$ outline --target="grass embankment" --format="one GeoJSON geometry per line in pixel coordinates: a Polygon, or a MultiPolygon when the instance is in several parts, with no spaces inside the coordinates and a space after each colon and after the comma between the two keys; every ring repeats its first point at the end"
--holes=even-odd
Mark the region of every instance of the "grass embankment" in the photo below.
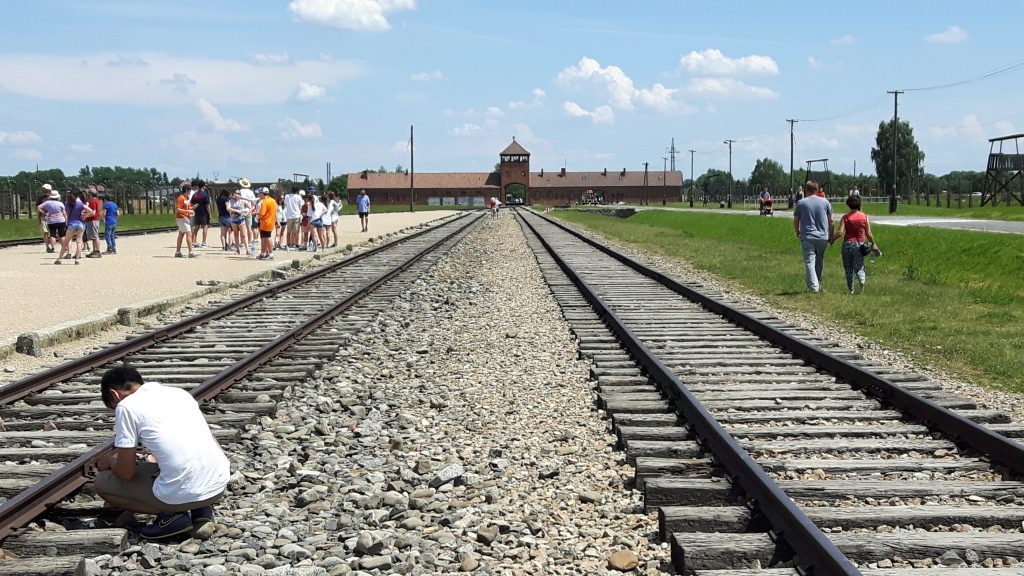
{"type": "MultiPolygon", "coordinates": [[[[118,231],[171,227],[175,227],[175,219],[173,213],[143,214],[121,215],[118,225],[118,231]]],[[[22,218],[17,220],[0,220],[0,240],[15,240],[41,238],[37,221],[22,218]]],[[[376,205],[371,207],[371,213],[409,212],[408,205],[376,205]]],[[[416,211],[460,210],[472,208],[463,206],[416,206],[416,211]]],[[[356,214],[355,206],[347,203],[340,214],[347,215],[352,215],[356,214]]],[[[216,225],[215,217],[212,224],[216,225]]]]}
{"type": "Polygon", "coordinates": [[[627,244],[682,260],[734,282],[763,297],[777,307],[812,314],[834,322],[848,330],[977,384],[1018,392],[1024,391],[1024,252],[1024,236],[928,228],[875,226],[875,235],[885,255],[867,266],[868,281],[865,295],[848,295],[838,245],[827,251],[822,295],[807,294],[803,279],[803,263],[790,218],[741,217],[693,212],[645,211],[624,219],[578,211],[552,211],[553,215],[627,244]]]}
{"type": "MultiPolygon", "coordinates": [[[[173,213],[164,213],[162,214],[142,214],[122,215],[117,226],[117,231],[172,227],[176,226],[173,213]]],[[[23,218],[16,220],[0,220],[0,240],[13,240],[41,238],[41,234],[37,220],[23,218]]]]}
{"type": "MultiPolygon", "coordinates": [[[[965,202],[962,208],[957,208],[955,201],[950,208],[913,204],[900,204],[894,216],[923,216],[947,218],[963,218],[989,220],[1024,221],[1024,207],[1019,205],[977,206],[978,199],[975,199],[975,206],[968,208],[965,202]]],[[[889,215],[888,203],[869,203],[864,205],[863,210],[870,215],[889,215]]],[[[774,207],[776,212],[784,211],[789,213],[786,203],[786,198],[774,198],[774,207]]],[[[832,199],[832,205],[834,210],[839,213],[846,213],[845,199],[832,199]]],[[[759,205],[750,203],[744,204],[736,202],[731,210],[757,210],[759,205]]],[[[697,202],[693,208],[712,209],[719,210],[717,203],[709,203],[706,207],[697,202]]],[[[688,203],[680,202],[671,202],[666,205],[672,208],[689,208],[688,203]]],[[[651,208],[661,207],[660,202],[652,202],[651,208]]]]}

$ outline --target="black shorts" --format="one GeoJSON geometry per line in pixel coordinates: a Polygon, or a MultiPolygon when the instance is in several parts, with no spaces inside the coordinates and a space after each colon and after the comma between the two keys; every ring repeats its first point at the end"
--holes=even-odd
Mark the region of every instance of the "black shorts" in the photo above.
{"type": "Polygon", "coordinates": [[[369,213],[370,212],[359,212],[358,214],[360,218],[368,217],[369,213]]]}
{"type": "Polygon", "coordinates": [[[57,238],[62,238],[66,235],[67,231],[67,222],[62,222],[60,223],[48,223],[47,228],[50,236],[57,238]]]}
{"type": "Polygon", "coordinates": [[[210,216],[207,212],[207,214],[196,214],[194,217],[194,225],[199,226],[208,226],[210,223],[210,216]]]}
{"type": "Polygon", "coordinates": [[[268,239],[272,237],[273,231],[271,231],[260,230],[259,235],[261,239],[268,239]]]}

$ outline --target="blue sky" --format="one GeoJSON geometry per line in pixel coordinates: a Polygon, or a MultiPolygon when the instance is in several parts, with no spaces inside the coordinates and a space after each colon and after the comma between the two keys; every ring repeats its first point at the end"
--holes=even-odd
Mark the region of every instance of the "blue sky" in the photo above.
{"type": "MultiPolygon", "coordinates": [[[[417,172],[486,171],[514,135],[532,154],[532,168],[581,170],[662,168],[672,137],[680,151],[675,164],[689,178],[691,148],[696,173],[729,167],[728,139],[732,139],[733,174],[745,178],[758,158],[770,157],[789,167],[789,118],[797,118],[795,162],[829,157],[832,170],[874,173],[869,154],[879,122],[891,118],[893,100],[886,90],[922,88],[971,79],[1024,60],[1019,37],[1024,3],[1017,1],[779,2],[751,1],[653,1],[637,3],[601,1],[365,0],[197,1],[4,0],[0,46],[0,175],[53,166],[74,174],[84,165],[152,166],[181,177],[274,179],[300,173],[323,177],[328,160],[335,174],[367,168],[409,166],[408,127],[415,124],[417,172]]],[[[900,97],[900,117],[909,121],[926,156],[925,170],[939,174],[958,169],[984,170],[990,137],[1016,133],[1024,126],[1023,67],[951,88],[910,91],[900,97]]]]}

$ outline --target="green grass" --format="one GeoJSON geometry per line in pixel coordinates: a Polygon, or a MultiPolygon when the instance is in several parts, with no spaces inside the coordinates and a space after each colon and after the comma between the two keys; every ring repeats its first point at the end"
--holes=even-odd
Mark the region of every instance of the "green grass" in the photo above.
{"type": "MultiPolygon", "coordinates": [[[[1024,221],[1024,206],[1017,205],[983,206],[978,206],[975,198],[975,206],[968,208],[965,201],[963,208],[957,208],[955,202],[947,209],[944,204],[940,207],[912,204],[900,204],[895,216],[927,216],[947,218],[964,218],[990,220],[1024,221]]],[[[865,212],[871,215],[889,215],[888,203],[867,203],[863,208],[865,212]]],[[[759,205],[750,203],[744,204],[735,201],[732,210],[757,210],[759,205]]],[[[775,198],[774,207],[776,212],[788,212],[785,198],[775,198]]],[[[833,200],[832,204],[835,211],[844,214],[847,210],[844,200],[833,200]]],[[[666,206],[674,208],[689,208],[688,202],[669,202],[666,206]]],[[[705,207],[699,202],[695,202],[694,208],[718,209],[718,203],[710,203],[705,207]]],[[[661,206],[660,201],[650,203],[651,208],[657,208],[661,206]]]]}
{"type": "MultiPolygon", "coordinates": [[[[170,227],[175,227],[175,220],[172,212],[160,214],[142,214],[122,215],[119,220],[117,231],[170,227]]],[[[34,238],[42,238],[37,220],[21,218],[17,220],[0,220],[0,240],[16,240],[34,238]]]]}
{"type": "Polygon", "coordinates": [[[1024,392],[1024,236],[912,227],[884,227],[876,237],[885,255],[869,266],[866,294],[848,296],[838,246],[828,249],[822,294],[809,295],[804,287],[802,258],[789,218],[738,218],[726,215],[691,212],[645,211],[624,219],[565,209],[551,214],[625,243],[691,263],[764,297],[777,307],[817,315],[887,347],[901,351],[920,362],[947,371],[969,382],[1016,392],[1024,392]]]}

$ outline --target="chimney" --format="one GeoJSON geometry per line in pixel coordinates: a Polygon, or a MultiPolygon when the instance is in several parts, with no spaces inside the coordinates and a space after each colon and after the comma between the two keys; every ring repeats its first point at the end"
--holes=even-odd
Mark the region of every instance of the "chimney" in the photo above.
{"type": "Polygon", "coordinates": [[[361,178],[363,179],[367,179],[368,177],[368,170],[363,170],[361,174],[361,178]]]}
{"type": "Polygon", "coordinates": [[[542,177],[544,176],[544,171],[543,167],[540,171],[539,176],[542,177]]]}
{"type": "Polygon", "coordinates": [[[602,176],[607,176],[607,168],[604,168],[602,174],[602,176]]]}
{"type": "Polygon", "coordinates": [[[626,168],[623,168],[621,173],[620,176],[620,177],[624,177],[626,174],[626,168]]]}
{"type": "Polygon", "coordinates": [[[560,177],[565,177],[566,173],[566,168],[564,167],[560,169],[560,177]]]}

